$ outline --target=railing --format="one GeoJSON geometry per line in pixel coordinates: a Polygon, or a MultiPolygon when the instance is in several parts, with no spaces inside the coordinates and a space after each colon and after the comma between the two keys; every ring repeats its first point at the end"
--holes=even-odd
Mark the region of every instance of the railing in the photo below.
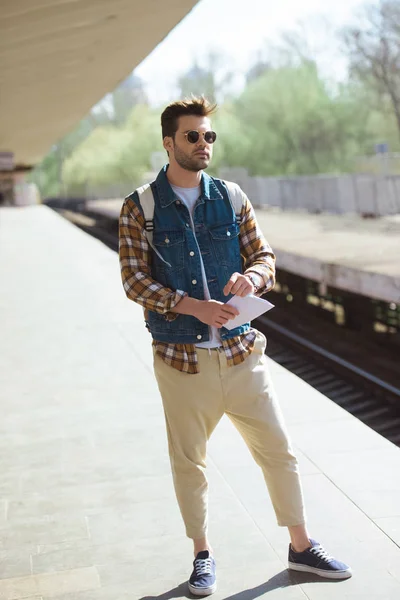
{"type": "Polygon", "coordinates": [[[313,213],[325,212],[338,214],[353,213],[363,216],[382,216],[400,213],[400,175],[384,175],[354,174],[333,176],[329,175],[285,177],[250,177],[246,170],[241,168],[228,168],[220,171],[220,176],[225,179],[237,182],[248,195],[255,207],[275,207],[285,210],[303,210],[313,213]]]}
{"type": "MultiPolygon", "coordinates": [[[[400,175],[383,175],[363,174],[274,177],[249,176],[247,170],[243,168],[226,168],[219,171],[219,177],[238,183],[247,194],[256,208],[269,207],[276,207],[282,210],[303,210],[312,213],[324,213],[343,214],[350,213],[373,217],[378,216],[391,215],[400,213],[400,175]]],[[[134,190],[136,186],[132,183],[96,187],[87,185],[83,194],[87,199],[102,199],[123,198],[134,190]]],[[[148,173],[140,184],[150,181],[155,177],[157,173],[148,173]]]]}

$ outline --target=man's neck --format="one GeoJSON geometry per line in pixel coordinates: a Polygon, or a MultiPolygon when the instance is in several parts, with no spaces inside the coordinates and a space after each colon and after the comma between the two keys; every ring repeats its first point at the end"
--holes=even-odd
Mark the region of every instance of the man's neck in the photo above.
{"type": "Polygon", "coordinates": [[[184,188],[192,188],[197,187],[201,184],[201,179],[202,171],[195,172],[189,171],[184,169],[178,165],[173,164],[169,164],[169,166],[166,174],[169,182],[173,185],[184,188]]]}

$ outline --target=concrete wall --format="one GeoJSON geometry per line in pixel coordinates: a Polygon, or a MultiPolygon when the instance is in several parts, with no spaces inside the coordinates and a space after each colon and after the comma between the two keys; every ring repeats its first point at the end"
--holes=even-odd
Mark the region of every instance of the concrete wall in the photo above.
{"type": "Polygon", "coordinates": [[[331,176],[326,175],[293,177],[250,177],[245,169],[238,168],[220,170],[220,177],[237,182],[247,194],[256,207],[270,206],[280,208],[284,210],[296,210],[301,209],[313,213],[324,212],[340,214],[349,213],[378,216],[400,213],[400,176],[393,175],[381,176],[362,174],[331,176]]]}

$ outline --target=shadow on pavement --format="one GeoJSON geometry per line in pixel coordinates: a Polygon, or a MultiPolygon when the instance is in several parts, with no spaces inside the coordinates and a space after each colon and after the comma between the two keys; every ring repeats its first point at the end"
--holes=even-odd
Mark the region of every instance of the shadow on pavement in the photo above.
{"type": "MultiPolygon", "coordinates": [[[[276,589],[289,587],[295,585],[299,585],[306,583],[326,581],[317,576],[307,573],[299,573],[293,574],[286,569],[273,576],[267,581],[253,588],[241,591],[229,596],[225,596],[224,600],[254,600],[276,589]]],[[[188,598],[196,598],[188,592],[187,582],[183,582],[178,586],[157,596],[144,596],[138,600],[170,600],[188,598]]],[[[332,580],[333,584],[339,581],[332,580]]]]}
{"type": "Polygon", "coordinates": [[[232,595],[227,596],[222,600],[255,600],[264,596],[268,599],[268,592],[293,586],[308,583],[327,581],[315,575],[308,573],[298,573],[294,574],[285,569],[276,575],[275,575],[265,582],[253,588],[241,591],[232,595]]]}
{"type": "Polygon", "coordinates": [[[186,598],[195,598],[189,592],[188,588],[187,581],[185,581],[178,586],[168,591],[156,596],[144,596],[138,600],[168,600],[186,598]]]}

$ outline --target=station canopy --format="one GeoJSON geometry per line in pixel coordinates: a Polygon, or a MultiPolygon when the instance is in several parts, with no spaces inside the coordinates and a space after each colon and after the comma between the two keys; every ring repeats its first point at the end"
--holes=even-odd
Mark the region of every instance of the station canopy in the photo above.
{"type": "Polygon", "coordinates": [[[16,164],[33,165],[41,160],[55,142],[71,130],[105,94],[113,90],[163,39],[198,1],[195,0],[2,0],[0,15],[0,152],[13,152],[16,164]]]}

